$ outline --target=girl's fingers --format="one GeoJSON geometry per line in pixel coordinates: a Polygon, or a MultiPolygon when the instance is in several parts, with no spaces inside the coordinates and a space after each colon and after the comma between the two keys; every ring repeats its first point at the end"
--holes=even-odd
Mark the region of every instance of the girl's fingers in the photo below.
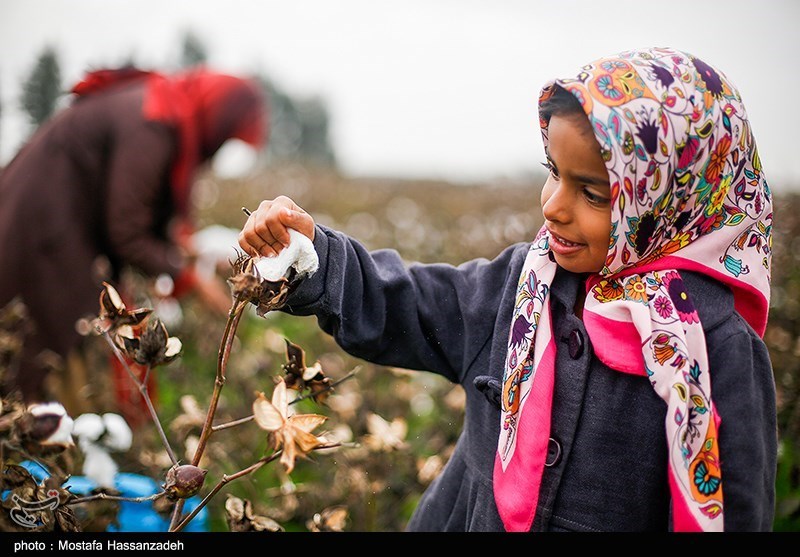
{"type": "Polygon", "coordinates": [[[262,255],[266,256],[277,253],[289,243],[289,235],[284,224],[280,222],[280,213],[283,209],[273,204],[267,211],[264,218],[258,215],[254,225],[255,236],[253,239],[254,245],[262,255]]]}
{"type": "Polygon", "coordinates": [[[239,236],[239,244],[249,255],[254,256],[258,255],[268,257],[277,255],[284,247],[289,245],[290,241],[289,228],[295,229],[313,240],[314,236],[314,222],[312,217],[298,206],[290,199],[284,196],[280,196],[272,201],[262,201],[258,208],[250,214],[239,236]]]}
{"type": "Polygon", "coordinates": [[[274,217],[269,220],[269,229],[274,242],[270,242],[271,246],[279,250],[289,245],[290,241],[290,237],[287,226],[281,221],[283,213],[289,211],[287,208],[277,208],[275,212],[274,217]]]}
{"type": "Polygon", "coordinates": [[[238,242],[241,249],[251,256],[256,256],[258,253],[256,248],[251,241],[252,233],[252,215],[251,215],[240,232],[238,238],[238,242]]]}
{"type": "Polygon", "coordinates": [[[250,215],[239,236],[239,244],[250,256],[262,256],[275,255],[277,252],[271,246],[275,241],[267,225],[261,219],[260,211],[258,210],[250,215]]]}

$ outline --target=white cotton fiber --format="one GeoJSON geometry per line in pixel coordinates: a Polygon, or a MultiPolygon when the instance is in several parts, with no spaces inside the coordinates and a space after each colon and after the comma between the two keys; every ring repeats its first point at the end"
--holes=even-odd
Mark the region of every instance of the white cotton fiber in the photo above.
{"type": "Polygon", "coordinates": [[[293,229],[289,229],[290,241],[289,245],[282,249],[276,257],[259,257],[255,264],[260,276],[267,280],[276,281],[286,276],[290,268],[294,267],[298,279],[312,274],[318,269],[319,260],[312,241],[308,237],[293,229]]]}
{"type": "Polygon", "coordinates": [[[93,481],[100,487],[111,488],[115,488],[115,480],[118,470],[118,466],[111,456],[103,449],[94,445],[88,445],[84,450],[84,463],[82,469],[84,476],[93,481]]]}

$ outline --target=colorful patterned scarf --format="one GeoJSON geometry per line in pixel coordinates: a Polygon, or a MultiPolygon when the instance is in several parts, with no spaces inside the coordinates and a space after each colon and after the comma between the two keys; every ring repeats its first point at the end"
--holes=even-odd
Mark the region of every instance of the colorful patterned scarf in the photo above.
{"type": "MultiPolygon", "coordinates": [[[[720,463],[717,435],[720,419],[713,404],[704,332],[679,270],[698,271],[727,285],[733,291],[736,309],[760,336],[764,334],[769,306],[772,214],[771,197],[742,100],[734,85],[718,70],[690,54],[663,47],[626,52],[585,65],[575,79],[558,79],[544,86],[539,104],[551,96],[556,85],[570,91],[580,101],[593,129],[610,179],[612,231],[606,263],[601,272],[588,280],[583,319],[597,357],[613,370],[645,376],[668,407],[665,422],[674,531],[723,531],[724,463],[720,463]]],[[[543,227],[530,247],[519,281],[504,373],[501,428],[494,473],[495,499],[506,530],[530,530],[535,515],[549,437],[556,355],[549,306],[549,290],[557,265],[549,258],[549,235],[543,227]]],[[[540,121],[545,147],[548,143],[547,121],[540,121]]]]}

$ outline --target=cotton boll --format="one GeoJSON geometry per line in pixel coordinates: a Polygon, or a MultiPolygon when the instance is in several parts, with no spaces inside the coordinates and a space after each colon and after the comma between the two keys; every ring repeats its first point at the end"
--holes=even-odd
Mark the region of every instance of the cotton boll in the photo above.
{"type": "Polygon", "coordinates": [[[72,446],[74,442],[71,434],[73,429],[74,421],[67,413],[62,404],[56,402],[36,403],[27,408],[31,419],[27,427],[27,434],[33,439],[42,445],[55,445],[72,446]]]}
{"type": "Polygon", "coordinates": [[[98,440],[103,434],[105,430],[104,421],[100,415],[92,413],[86,413],[77,417],[74,421],[72,432],[73,436],[78,437],[82,450],[84,443],[92,443],[98,440]]]}
{"type": "Polygon", "coordinates": [[[73,422],[72,418],[65,414],[56,432],[43,442],[41,444],[52,444],[73,445],[74,443],[71,433],[73,422]]]}
{"type": "Polygon", "coordinates": [[[39,417],[47,415],[53,415],[64,416],[67,414],[65,408],[59,402],[49,402],[45,403],[33,403],[27,410],[35,417],[39,417]]]}
{"type": "Polygon", "coordinates": [[[83,449],[85,457],[82,472],[87,478],[93,481],[100,487],[111,488],[115,488],[115,478],[118,471],[118,466],[109,454],[102,448],[89,444],[83,449]]]}
{"type": "Polygon", "coordinates": [[[91,413],[81,414],[75,421],[71,432],[77,437],[84,455],[83,474],[101,487],[114,488],[118,467],[108,451],[127,451],[132,445],[132,431],[123,417],[113,413],[106,413],[102,415],[91,413]]]}
{"type": "Polygon", "coordinates": [[[132,443],[132,431],[123,417],[119,414],[107,413],[100,415],[92,413],[84,413],[75,420],[71,433],[77,437],[82,448],[89,444],[105,450],[121,452],[129,449],[132,443]]]}
{"type": "Polygon", "coordinates": [[[312,241],[307,237],[294,229],[289,229],[290,244],[283,248],[276,257],[261,257],[256,261],[255,266],[262,278],[271,281],[277,281],[286,276],[290,268],[294,267],[298,277],[310,275],[317,271],[319,263],[318,257],[312,241]]]}
{"type": "Polygon", "coordinates": [[[102,443],[112,451],[117,451],[122,452],[128,450],[132,444],[132,431],[125,420],[121,415],[113,413],[106,413],[101,416],[107,433],[102,443]]]}

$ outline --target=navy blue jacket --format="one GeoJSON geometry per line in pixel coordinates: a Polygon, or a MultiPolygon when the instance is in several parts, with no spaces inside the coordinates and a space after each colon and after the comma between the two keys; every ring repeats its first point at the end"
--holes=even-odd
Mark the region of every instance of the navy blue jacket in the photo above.
{"type": "MultiPolygon", "coordinates": [[[[318,224],[314,243],[321,262],[317,274],[304,280],[290,298],[284,311],[298,315],[316,315],[320,326],[350,355],[379,364],[434,372],[462,385],[467,393],[463,431],[445,469],[427,489],[409,523],[408,531],[503,531],[493,496],[492,476],[500,423],[499,405],[503,367],[517,282],[529,245],[520,243],[507,248],[493,260],[478,259],[456,266],[441,264],[406,264],[396,250],[367,251],[359,242],[318,224]]],[[[666,405],[645,378],[611,370],[596,358],[585,329],[573,310],[581,279],[559,268],[551,288],[551,305],[557,357],[551,437],[533,530],[607,531],[668,531],[670,527],[670,496],[667,477],[666,405]]],[[[706,332],[714,404],[721,418],[719,437],[727,531],[770,531],[773,525],[777,458],[777,435],[775,385],[767,347],[734,309],[732,293],[721,284],[696,273],[680,272],[706,332]]]]}

